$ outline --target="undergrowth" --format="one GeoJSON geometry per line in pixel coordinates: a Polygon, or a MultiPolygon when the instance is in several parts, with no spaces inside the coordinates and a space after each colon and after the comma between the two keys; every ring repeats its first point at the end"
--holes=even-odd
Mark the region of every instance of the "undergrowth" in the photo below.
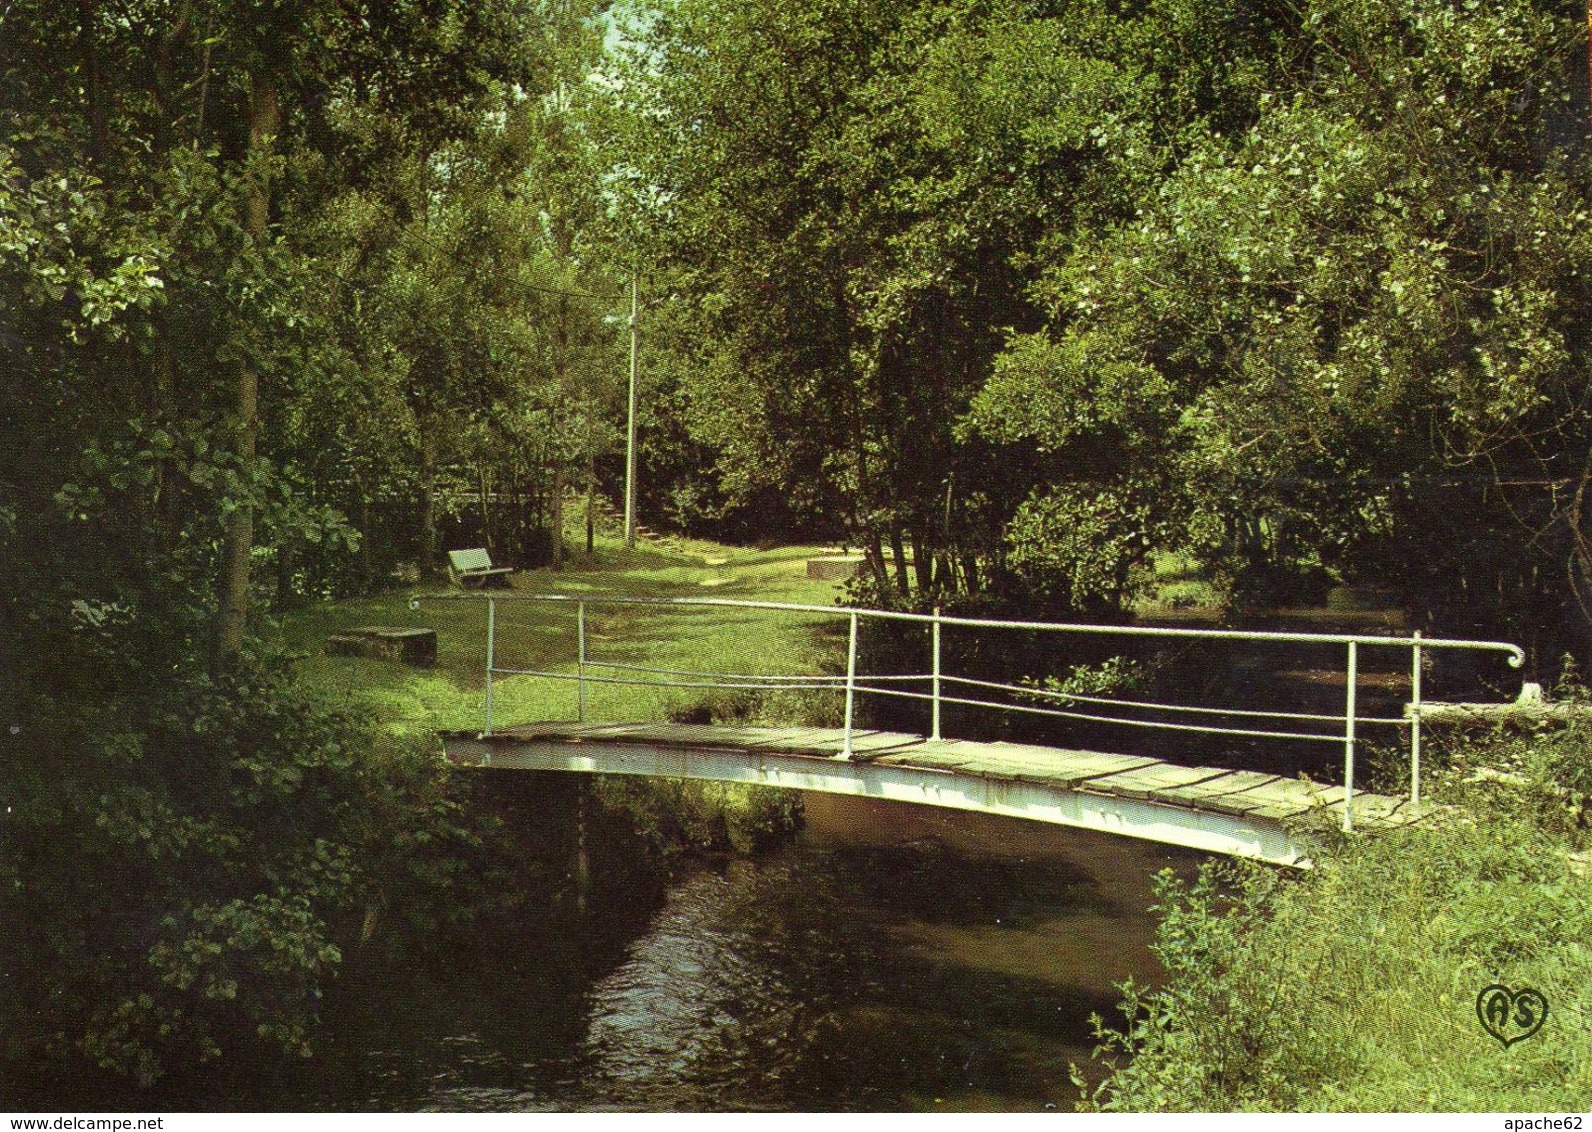
{"type": "Polygon", "coordinates": [[[1206,867],[1191,884],[1160,877],[1158,952],[1168,978],[1160,989],[1124,985],[1126,1026],[1116,1031],[1097,1019],[1098,1055],[1112,1071],[1092,1090],[1074,1070],[1086,1110],[1119,1111],[1581,1111],[1592,1103],[1592,892],[1583,855],[1588,839],[1592,727],[1579,725],[1467,743],[1431,778],[1431,796],[1451,807],[1420,827],[1373,837],[1349,837],[1325,848],[1312,871],[1296,875],[1230,862],[1206,867]],[[1477,1020],[1477,993],[1493,982],[1543,992],[1551,1007],[1540,1032],[1505,1048],[1477,1020]]]}

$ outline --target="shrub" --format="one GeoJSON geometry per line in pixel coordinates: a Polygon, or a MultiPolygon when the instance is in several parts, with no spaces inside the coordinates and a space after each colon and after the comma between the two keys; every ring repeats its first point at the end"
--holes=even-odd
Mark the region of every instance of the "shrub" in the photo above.
{"type": "Polygon", "coordinates": [[[1592,726],[1567,726],[1542,722],[1523,732],[1501,730],[1484,739],[1459,745],[1446,753],[1446,764],[1437,768],[1432,777],[1433,796],[1454,801],[1498,821],[1530,826],[1581,845],[1592,827],[1592,726]]]}
{"type": "Polygon", "coordinates": [[[1499,1111],[1581,1110],[1592,1093],[1592,947],[1592,891],[1573,852],[1584,827],[1584,809],[1556,808],[1585,767],[1586,729],[1499,741],[1468,753],[1443,780],[1452,808],[1419,827],[1373,837],[1348,838],[1327,850],[1312,871],[1296,876],[1230,863],[1207,866],[1190,885],[1163,874],[1157,889],[1162,918],[1156,948],[1168,978],[1160,989],[1125,986],[1127,1026],[1118,1032],[1096,1023],[1112,1071],[1084,1100],[1085,1108],[1110,1111],[1228,1110],[1499,1111]],[[1550,1015],[1539,1035],[1505,1049],[1482,1029],[1474,1012],[1477,993],[1490,983],[1535,987],[1549,998],[1550,1015]],[[1501,805],[1489,779],[1474,780],[1464,767],[1496,761],[1513,751],[1524,784],[1501,805]]]}
{"type": "Polygon", "coordinates": [[[121,672],[101,654],[97,686],[76,697],[30,695],[22,702],[25,725],[4,738],[0,782],[9,808],[0,831],[0,950],[8,965],[0,1000],[0,1059],[10,1071],[81,1061],[144,1085],[202,1063],[311,1052],[323,996],[348,950],[385,907],[426,927],[478,902],[462,898],[474,868],[496,856],[482,850],[481,821],[461,811],[450,776],[431,749],[382,735],[353,715],[320,703],[294,678],[288,658],[254,650],[221,673],[181,667],[154,681],[136,664],[121,672]]]}

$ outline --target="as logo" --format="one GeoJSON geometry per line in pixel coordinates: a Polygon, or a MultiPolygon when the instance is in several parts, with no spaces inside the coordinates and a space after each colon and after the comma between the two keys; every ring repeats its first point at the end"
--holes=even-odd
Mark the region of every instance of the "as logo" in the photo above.
{"type": "Polygon", "coordinates": [[[1478,996],[1476,1006],[1478,1017],[1485,1030],[1507,1047],[1534,1034],[1542,1027],[1548,1012],[1548,1003],[1542,992],[1529,988],[1513,991],[1501,984],[1492,984],[1482,989],[1478,996]]]}

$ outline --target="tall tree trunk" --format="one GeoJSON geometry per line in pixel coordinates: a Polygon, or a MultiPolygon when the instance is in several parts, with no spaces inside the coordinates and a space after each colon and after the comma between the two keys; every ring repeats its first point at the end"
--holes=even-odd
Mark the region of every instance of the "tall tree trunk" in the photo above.
{"type": "Polygon", "coordinates": [[[888,601],[889,579],[881,539],[876,531],[870,529],[863,534],[865,556],[876,583],[880,600],[888,601]]]}
{"type": "Polygon", "coordinates": [[[934,555],[927,537],[918,531],[913,531],[910,536],[916,580],[920,595],[927,595],[933,592],[933,567],[934,555]]]}
{"type": "Polygon", "coordinates": [[[295,563],[295,556],[290,546],[285,541],[278,543],[276,557],[276,601],[278,609],[295,603],[296,597],[293,587],[293,574],[295,563]]]}
{"type": "Polygon", "coordinates": [[[212,17],[207,16],[203,33],[203,44],[201,62],[201,76],[199,81],[197,107],[192,143],[193,148],[196,152],[202,149],[207,108],[208,88],[212,66],[212,50],[214,41],[211,34],[213,25],[212,17]]]}
{"type": "MultiPolygon", "coordinates": [[[[554,371],[557,393],[561,403],[569,403],[567,363],[568,337],[568,296],[560,296],[555,334],[554,371]]],[[[553,544],[552,553],[552,569],[561,569],[564,561],[563,531],[564,527],[564,469],[561,456],[554,456],[558,462],[554,474],[554,497],[552,509],[553,544]]],[[[567,426],[559,422],[559,432],[564,432],[567,426]]]]}
{"type": "Polygon", "coordinates": [[[421,540],[419,562],[422,578],[433,580],[440,574],[436,505],[437,453],[438,445],[435,422],[427,415],[419,418],[421,479],[421,540]]]}
{"type": "Polygon", "coordinates": [[[477,465],[478,481],[478,503],[482,525],[482,545],[494,552],[499,552],[500,548],[493,536],[492,512],[490,505],[487,476],[485,464],[477,465]]]}
{"type": "Polygon", "coordinates": [[[901,597],[910,597],[910,586],[905,549],[900,528],[893,525],[890,532],[890,543],[895,569],[896,585],[901,597]]]}
{"type": "Polygon", "coordinates": [[[970,596],[977,596],[980,591],[981,583],[977,557],[971,553],[961,556],[961,564],[965,591],[970,596]]]}
{"type": "Polygon", "coordinates": [[[373,571],[370,545],[372,540],[370,499],[361,476],[356,480],[360,537],[358,547],[358,563],[361,594],[367,594],[373,591],[373,571]]]}
{"type": "Polygon", "coordinates": [[[586,552],[588,558],[594,554],[595,516],[594,511],[594,495],[595,481],[594,458],[588,447],[587,458],[585,504],[585,530],[586,552]]]}
{"type": "Polygon", "coordinates": [[[953,531],[953,496],[955,472],[947,476],[941,531],[941,558],[936,571],[936,594],[946,591],[953,592],[957,589],[957,579],[955,563],[958,546],[953,531]]]}
{"type": "Polygon", "coordinates": [[[93,26],[96,6],[92,0],[78,0],[79,25],[78,40],[87,104],[87,113],[90,129],[90,158],[97,165],[105,161],[109,148],[108,119],[105,106],[99,55],[94,40],[93,26]]]}
{"type": "Polygon", "coordinates": [[[564,559],[563,533],[564,513],[564,473],[562,464],[557,464],[554,469],[553,492],[550,523],[552,540],[551,553],[551,569],[558,570],[562,568],[564,559]]]}
{"type": "MultiPolygon", "coordinates": [[[[255,245],[262,245],[267,237],[271,195],[269,172],[270,150],[280,126],[281,115],[275,78],[263,65],[252,74],[249,101],[249,143],[245,230],[255,245]]],[[[238,501],[224,528],[223,589],[218,637],[219,651],[223,657],[234,656],[241,650],[249,607],[250,571],[254,529],[252,507],[246,499],[238,501]]],[[[258,371],[252,358],[246,356],[239,364],[235,396],[236,432],[235,453],[243,469],[249,469],[255,460],[258,431],[258,371]]]]}

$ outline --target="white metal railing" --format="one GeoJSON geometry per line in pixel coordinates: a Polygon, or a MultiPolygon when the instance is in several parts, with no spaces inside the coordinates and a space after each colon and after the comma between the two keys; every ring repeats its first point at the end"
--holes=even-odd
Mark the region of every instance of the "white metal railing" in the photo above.
{"type": "MultiPolygon", "coordinates": [[[[1344,751],[1344,829],[1351,829],[1357,729],[1361,723],[1409,727],[1411,802],[1420,802],[1422,671],[1424,653],[1440,648],[1503,652],[1511,668],[1523,666],[1524,650],[1507,642],[1412,637],[1080,624],[987,619],[817,605],[721,599],[535,594],[450,593],[429,595],[424,600],[484,600],[487,604],[484,735],[493,733],[493,676],[532,676],[577,682],[577,719],[586,720],[589,684],[660,687],[756,690],[828,690],[844,693],[843,757],[851,758],[857,695],[893,696],[928,701],[931,706],[930,740],[942,739],[942,705],[952,704],[1136,727],[1276,740],[1341,743],[1344,751]],[[945,674],[942,669],[942,628],[947,626],[1096,635],[1342,645],[1346,648],[1344,712],[1332,714],[1158,703],[1051,690],[945,674]],[[848,620],[845,676],[705,672],[592,660],[588,650],[587,607],[607,605],[718,608],[816,614],[848,620]],[[576,607],[576,672],[501,667],[496,663],[497,607],[499,602],[559,603],[576,607]],[[858,675],[858,625],[864,619],[927,624],[930,630],[929,673],[858,675]],[[1410,649],[1411,698],[1404,717],[1368,717],[1357,714],[1360,646],[1410,649]],[[1032,699],[1199,716],[1338,724],[1341,729],[1330,733],[1133,718],[1030,704],[1005,703],[945,693],[945,684],[1004,692],[1032,699]],[[928,682],[929,691],[882,686],[928,682]]],[[[422,599],[413,598],[409,606],[417,610],[422,599]]]]}

